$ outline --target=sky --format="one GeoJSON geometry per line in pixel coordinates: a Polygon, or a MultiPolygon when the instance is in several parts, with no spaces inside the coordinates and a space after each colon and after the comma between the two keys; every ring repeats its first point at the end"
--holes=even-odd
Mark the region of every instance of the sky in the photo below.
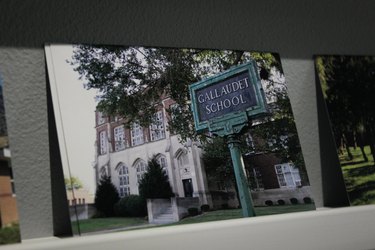
{"type": "MultiPolygon", "coordinates": [[[[95,141],[96,137],[95,128],[95,99],[96,91],[84,89],[82,80],[79,80],[79,74],[73,70],[73,66],[65,61],[71,59],[73,49],[71,45],[50,45],[51,53],[47,58],[48,68],[51,85],[56,83],[56,89],[57,97],[53,95],[53,104],[55,109],[59,108],[61,116],[62,127],[57,126],[59,136],[65,137],[65,141],[59,140],[60,150],[66,149],[67,162],[63,160],[64,177],[69,177],[68,164],[70,167],[71,175],[79,178],[83,184],[83,187],[93,194],[95,193],[95,178],[93,166],[95,159],[95,141]]],[[[55,116],[59,115],[55,111],[55,116]]]]}

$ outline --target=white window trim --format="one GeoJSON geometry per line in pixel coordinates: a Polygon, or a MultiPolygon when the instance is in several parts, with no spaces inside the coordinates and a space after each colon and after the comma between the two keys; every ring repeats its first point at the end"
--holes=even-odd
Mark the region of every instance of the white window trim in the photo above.
{"type": "Polygon", "coordinates": [[[142,160],[138,160],[134,165],[135,169],[136,167],[137,181],[137,185],[138,185],[143,176],[147,171],[147,166],[146,162],[145,162],[142,160]]]}
{"type": "Polygon", "coordinates": [[[163,155],[159,154],[161,155],[158,155],[156,159],[159,164],[164,171],[168,177],[168,182],[169,180],[169,176],[168,167],[167,158],[163,155]],[[163,165],[162,159],[164,159],[164,163],[163,165]]]}
{"type": "Polygon", "coordinates": [[[124,164],[120,165],[118,170],[119,184],[119,194],[121,198],[125,197],[130,195],[130,185],[129,170],[124,164]]]}
{"type": "Polygon", "coordinates": [[[131,128],[131,145],[134,146],[140,145],[144,143],[144,140],[143,127],[140,126],[139,123],[133,123],[132,127],[131,128]]]}
{"type": "Polygon", "coordinates": [[[116,152],[125,149],[125,130],[123,125],[115,127],[113,131],[114,135],[114,141],[115,145],[114,147],[116,152]],[[120,133],[121,132],[123,133],[120,133]]]}
{"type": "Polygon", "coordinates": [[[278,181],[280,188],[293,188],[301,186],[301,179],[299,171],[300,170],[293,165],[295,164],[289,163],[285,163],[283,164],[279,164],[275,165],[275,170],[278,181]],[[289,172],[292,183],[288,182],[286,176],[289,172]],[[281,168],[281,172],[278,172],[278,167],[281,168]],[[285,185],[281,184],[285,183],[285,185]]]}
{"type": "Polygon", "coordinates": [[[108,150],[107,145],[107,132],[104,130],[99,132],[99,137],[100,151],[100,155],[102,155],[106,154],[108,150]]]}
{"type": "Polygon", "coordinates": [[[155,113],[155,116],[156,124],[154,123],[149,126],[150,134],[150,139],[151,141],[155,141],[160,140],[165,138],[164,114],[162,110],[155,113]]]}

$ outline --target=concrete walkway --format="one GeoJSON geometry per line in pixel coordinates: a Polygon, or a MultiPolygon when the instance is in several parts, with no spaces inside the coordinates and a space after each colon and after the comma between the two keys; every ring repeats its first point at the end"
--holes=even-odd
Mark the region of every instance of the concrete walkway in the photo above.
{"type": "Polygon", "coordinates": [[[152,224],[141,224],[143,225],[131,226],[118,228],[110,229],[106,229],[98,231],[89,232],[83,233],[80,234],[82,235],[75,234],[74,237],[78,237],[82,236],[93,235],[109,233],[116,232],[124,231],[136,229],[139,229],[157,226],[158,225],[152,224]]]}

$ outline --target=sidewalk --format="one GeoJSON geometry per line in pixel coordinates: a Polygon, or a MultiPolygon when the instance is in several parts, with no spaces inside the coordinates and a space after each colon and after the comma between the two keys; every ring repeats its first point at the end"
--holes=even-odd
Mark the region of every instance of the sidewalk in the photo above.
{"type": "Polygon", "coordinates": [[[96,231],[91,232],[81,233],[81,235],[76,234],[72,237],[77,237],[91,235],[103,234],[108,233],[124,231],[136,229],[139,229],[157,226],[158,225],[152,224],[141,224],[143,225],[132,226],[117,228],[111,229],[107,229],[96,231]]]}

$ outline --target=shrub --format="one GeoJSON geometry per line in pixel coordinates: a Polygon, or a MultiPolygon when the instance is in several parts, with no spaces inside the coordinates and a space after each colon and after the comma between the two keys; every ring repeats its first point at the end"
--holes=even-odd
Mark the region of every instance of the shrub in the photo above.
{"type": "Polygon", "coordinates": [[[273,205],[273,201],[269,200],[266,200],[265,203],[267,206],[272,206],[273,205]]]}
{"type": "Polygon", "coordinates": [[[312,199],[309,197],[304,197],[303,200],[305,204],[311,204],[312,203],[312,199]]]}
{"type": "Polygon", "coordinates": [[[103,217],[110,217],[114,215],[114,204],[118,202],[119,200],[119,195],[117,190],[115,186],[112,184],[111,179],[109,176],[104,176],[100,181],[97,188],[95,195],[95,201],[94,201],[96,209],[98,210],[98,214],[103,215],[103,217]]]}
{"type": "Polygon", "coordinates": [[[194,207],[190,207],[192,208],[188,208],[188,212],[190,216],[195,216],[199,214],[199,212],[198,208],[194,207]]]}
{"type": "Polygon", "coordinates": [[[291,204],[298,204],[298,199],[296,198],[291,198],[290,200],[291,204]]]}
{"type": "Polygon", "coordinates": [[[276,201],[278,202],[278,205],[285,205],[285,201],[280,199],[281,200],[276,201]]]}
{"type": "Polygon", "coordinates": [[[225,203],[221,205],[222,209],[228,209],[229,207],[230,206],[226,203],[225,203]]]}
{"type": "Polygon", "coordinates": [[[139,191],[140,195],[146,199],[163,198],[169,198],[174,196],[167,175],[158,162],[155,157],[148,161],[148,167],[147,171],[143,176],[139,183],[139,191]]]}
{"type": "Polygon", "coordinates": [[[201,211],[205,212],[209,211],[210,208],[208,204],[203,204],[201,207],[201,211]]]}
{"type": "Polygon", "coordinates": [[[5,227],[1,229],[0,230],[0,245],[3,244],[7,244],[20,242],[20,234],[19,225],[15,223],[10,226],[5,227]]]}
{"type": "Polygon", "coordinates": [[[121,199],[115,204],[114,208],[116,216],[127,217],[139,217],[147,215],[147,205],[145,200],[143,197],[136,195],[131,195],[121,199]]]}

